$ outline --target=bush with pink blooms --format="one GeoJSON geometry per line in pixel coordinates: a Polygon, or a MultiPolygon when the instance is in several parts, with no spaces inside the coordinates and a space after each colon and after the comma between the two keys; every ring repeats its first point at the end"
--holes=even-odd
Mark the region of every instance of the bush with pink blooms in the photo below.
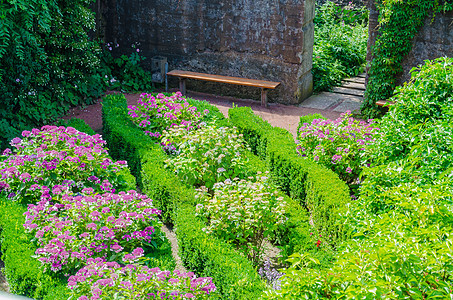
{"type": "Polygon", "coordinates": [[[71,127],[44,126],[40,130],[24,131],[21,138],[17,137],[12,140],[11,144],[14,150],[6,149],[0,159],[0,192],[7,194],[8,198],[26,203],[36,202],[40,199],[50,199],[50,191],[59,191],[63,186],[74,192],[79,192],[83,189],[90,187],[98,191],[113,191],[117,188],[123,189],[127,186],[124,178],[127,172],[127,165],[125,161],[113,162],[104,148],[105,143],[99,135],[90,136],[71,127]]]}
{"type": "Polygon", "coordinates": [[[151,199],[134,191],[129,192],[94,194],[92,188],[87,188],[79,195],[54,195],[52,201],[42,200],[36,205],[30,203],[26,214],[25,229],[37,239],[38,248],[35,253],[37,258],[54,272],[62,270],[66,273],[71,273],[75,269],[85,264],[88,258],[102,257],[111,261],[131,261],[144,255],[141,247],[151,247],[151,242],[154,238],[154,228],[160,211],[153,208],[151,199]]]}
{"type": "Polygon", "coordinates": [[[300,155],[313,160],[331,169],[339,175],[339,177],[353,187],[362,170],[364,163],[364,152],[366,147],[374,142],[376,134],[379,134],[379,128],[375,127],[373,120],[363,121],[355,120],[349,111],[342,114],[340,118],[333,120],[314,119],[311,124],[305,123],[301,125],[298,133],[297,150],[300,155]]]}
{"type": "Polygon", "coordinates": [[[159,138],[161,135],[163,130],[170,128],[176,125],[182,125],[192,129],[209,111],[198,112],[196,106],[191,106],[185,97],[184,98],[180,92],[177,92],[170,96],[166,96],[163,94],[150,94],[142,93],[136,106],[132,105],[128,107],[129,111],[129,115],[134,123],[143,129],[146,134],[154,138],[159,138]]]}
{"type": "Polygon", "coordinates": [[[70,277],[67,285],[72,289],[73,299],[83,300],[94,299],[186,299],[210,299],[210,296],[216,289],[210,277],[202,278],[198,278],[191,272],[186,273],[176,270],[173,272],[167,271],[163,271],[158,268],[149,268],[145,266],[137,265],[130,265],[121,266],[115,262],[106,262],[99,258],[94,259],[89,259],[88,264],[78,271],[76,275],[70,277]]]}

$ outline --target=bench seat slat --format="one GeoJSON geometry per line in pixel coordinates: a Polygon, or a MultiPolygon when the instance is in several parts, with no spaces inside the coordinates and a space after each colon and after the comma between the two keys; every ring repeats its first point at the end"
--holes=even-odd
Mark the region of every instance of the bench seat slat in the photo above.
{"type": "Polygon", "coordinates": [[[178,70],[174,70],[167,73],[167,75],[172,76],[181,77],[179,78],[197,79],[201,80],[233,84],[240,85],[257,87],[269,89],[274,89],[280,85],[280,82],[275,82],[260,80],[249,79],[243,78],[208,74],[178,70]]]}

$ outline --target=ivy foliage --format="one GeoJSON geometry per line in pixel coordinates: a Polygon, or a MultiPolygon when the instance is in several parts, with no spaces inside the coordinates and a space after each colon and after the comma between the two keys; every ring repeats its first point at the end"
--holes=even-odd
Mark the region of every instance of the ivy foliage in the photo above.
{"type": "Polygon", "coordinates": [[[377,8],[379,12],[379,35],[372,50],[374,55],[369,73],[369,79],[365,93],[365,98],[361,108],[362,114],[370,118],[381,115],[382,111],[376,106],[376,102],[380,100],[385,100],[389,98],[393,95],[396,85],[396,76],[402,73],[402,60],[408,55],[412,48],[412,42],[415,36],[422,26],[426,18],[433,14],[443,13],[453,10],[453,0],[375,0],[377,8]]]}
{"type": "Polygon", "coordinates": [[[17,135],[20,130],[52,121],[62,114],[71,106],[91,103],[93,99],[99,97],[106,87],[102,75],[98,74],[100,48],[97,43],[89,39],[89,31],[95,28],[94,14],[89,7],[92,0],[57,0],[53,1],[43,0],[1,0],[0,5],[0,86],[2,104],[0,108],[0,148],[4,148],[6,141],[17,135]]]}

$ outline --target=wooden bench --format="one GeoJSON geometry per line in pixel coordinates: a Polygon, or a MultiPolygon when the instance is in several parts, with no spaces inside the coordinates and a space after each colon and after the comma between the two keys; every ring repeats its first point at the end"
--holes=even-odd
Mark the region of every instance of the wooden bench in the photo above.
{"type": "Polygon", "coordinates": [[[208,74],[177,70],[174,70],[167,73],[167,75],[171,76],[178,77],[180,82],[180,91],[184,96],[186,93],[186,79],[195,79],[208,81],[215,82],[257,87],[261,88],[261,105],[267,107],[267,93],[268,89],[274,89],[280,85],[280,82],[275,82],[234,77],[208,74]]]}
{"type": "Polygon", "coordinates": [[[376,105],[380,107],[383,107],[388,105],[389,106],[394,104],[394,102],[385,100],[380,100],[376,102],[376,105]]]}

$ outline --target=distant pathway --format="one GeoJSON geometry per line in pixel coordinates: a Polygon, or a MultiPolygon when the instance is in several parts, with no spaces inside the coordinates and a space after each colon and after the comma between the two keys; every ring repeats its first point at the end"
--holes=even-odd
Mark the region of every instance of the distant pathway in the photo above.
{"type": "Polygon", "coordinates": [[[365,74],[362,74],[357,77],[345,79],[340,87],[334,87],[331,92],[324,92],[310,97],[300,104],[301,107],[306,108],[318,109],[323,111],[323,115],[328,112],[337,112],[341,113],[347,111],[360,111],[360,107],[363,101],[363,97],[365,89],[365,74]]]}

